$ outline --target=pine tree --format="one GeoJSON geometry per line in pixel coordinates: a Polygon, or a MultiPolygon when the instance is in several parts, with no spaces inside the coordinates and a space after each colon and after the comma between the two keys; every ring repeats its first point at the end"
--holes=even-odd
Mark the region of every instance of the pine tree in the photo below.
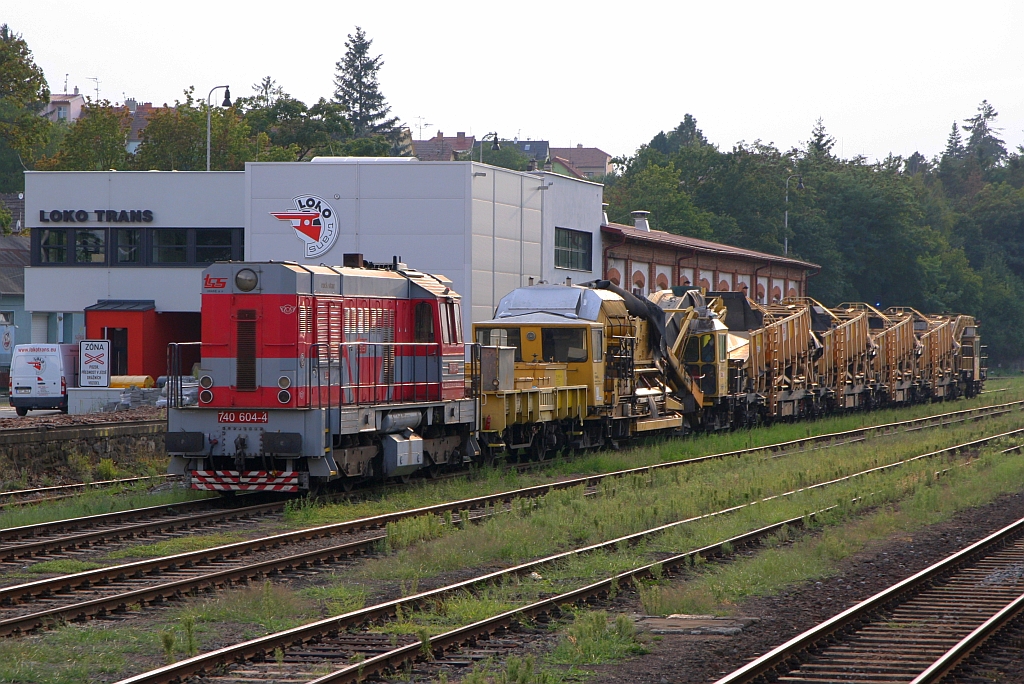
{"type": "Polygon", "coordinates": [[[379,88],[378,73],[383,64],[381,55],[370,57],[370,50],[372,42],[358,25],[354,35],[350,34],[345,44],[346,52],[342,59],[336,63],[335,90],[334,101],[344,107],[355,138],[370,138],[381,135],[394,145],[398,142],[402,134],[398,118],[389,116],[391,110],[379,88]]]}
{"type": "Polygon", "coordinates": [[[947,139],[946,147],[942,157],[945,159],[959,159],[963,157],[964,149],[961,135],[957,123],[954,121],[952,125],[952,129],[947,139]]]}
{"type": "Polygon", "coordinates": [[[832,136],[827,133],[822,119],[820,117],[816,122],[811,134],[811,139],[808,144],[808,152],[816,156],[830,157],[832,149],[836,141],[832,136]]]}
{"type": "Polygon", "coordinates": [[[994,128],[993,124],[998,115],[994,107],[984,99],[978,107],[978,113],[974,116],[965,120],[963,128],[971,133],[965,149],[975,157],[981,168],[985,170],[997,165],[1007,156],[1007,152],[1004,141],[995,135],[1003,129],[994,128]]]}

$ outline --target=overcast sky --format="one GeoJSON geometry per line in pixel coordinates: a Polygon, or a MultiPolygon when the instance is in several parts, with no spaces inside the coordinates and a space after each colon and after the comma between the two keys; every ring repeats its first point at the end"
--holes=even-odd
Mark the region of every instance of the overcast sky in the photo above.
{"type": "Polygon", "coordinates": [[[686,112],[694,115],[707,138],[727,150],[739,140],[772,142],[783,148],[801,145],[819,116],[837,141],[835,152],[872,159],[919,150],[929,157],[942,150],[952,122],[972,115],[982,98],[994,103],[1008,148],[1024,142],[1023,3],[1019,2],[758,2],[521,2],[341,2],[239,3],[182,0],[166,3],[7,0],[1,19],[26,38],[54,93],[75,86],[92,95],[98,77],[101,98],[172,103],[191,84],[204,99],[211,86],[229,83],[233,97],[250,94],[252,84],[270,74],[292,95],[307,102],[333,94],[332,76],[348,35],[360,24],[385,62],[380,74],[382,93],[418,139],[440,130],[548,140],[555,146],[597,146],[614,155],[629,154],[659,131],[674,128],[686,112]]]}

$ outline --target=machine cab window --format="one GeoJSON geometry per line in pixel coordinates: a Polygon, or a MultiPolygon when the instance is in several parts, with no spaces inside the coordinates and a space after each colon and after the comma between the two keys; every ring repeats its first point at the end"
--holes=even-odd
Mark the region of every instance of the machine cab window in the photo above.
{"type": "Polygon", "coordinates": [[[586,330],[582,328],[543,328],[541,332],[543,359],[548,362],[565,363],[575,363],[586,362],[588,358],[586,347],[586,330]]]}
{"type": "Polygon", "coordinates": [[[522,357],[521,336],[519,328],[478,328],[476,331],[476,343],[485,346],[508,346],[515,347],[515,362],[522,362],[522,357]]]}

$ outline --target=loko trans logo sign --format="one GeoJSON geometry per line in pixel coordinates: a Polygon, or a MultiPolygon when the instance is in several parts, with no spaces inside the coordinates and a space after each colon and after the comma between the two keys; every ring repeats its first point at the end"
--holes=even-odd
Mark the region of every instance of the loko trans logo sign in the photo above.
{"type": "Polygon", "coordinates": [[[294,198],[295,210],[280,212],[269,212],[277,219],[290,222],[297,238],[305,244],[304,257],[308,259],[319,257],[331,249],[336,241],[339,233],[337,218],[333,208],[326,200],[314,195],[301,195],[294,198]]]}

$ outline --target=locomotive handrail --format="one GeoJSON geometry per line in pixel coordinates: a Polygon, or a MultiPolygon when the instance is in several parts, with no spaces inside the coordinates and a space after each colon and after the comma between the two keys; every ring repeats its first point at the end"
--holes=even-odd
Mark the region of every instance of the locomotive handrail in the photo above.
{"type": "Polygon", "coordinates": [[[362,404],[397,401],[436,401],[442,399],[443,365],[443,352],[441,343],[391,342],[356,341],[337,344],[339,371],[338,385],[340,403],[362,404]]]}
{"type": "Polygon", "coordinates": [[[181,347],[201,347],[201,342],[173,342],[168,344],[167,353],[167,379],[166,384],[167,408],[180,408],[183,404],[183,399],[181,365],[181,347]]]}

